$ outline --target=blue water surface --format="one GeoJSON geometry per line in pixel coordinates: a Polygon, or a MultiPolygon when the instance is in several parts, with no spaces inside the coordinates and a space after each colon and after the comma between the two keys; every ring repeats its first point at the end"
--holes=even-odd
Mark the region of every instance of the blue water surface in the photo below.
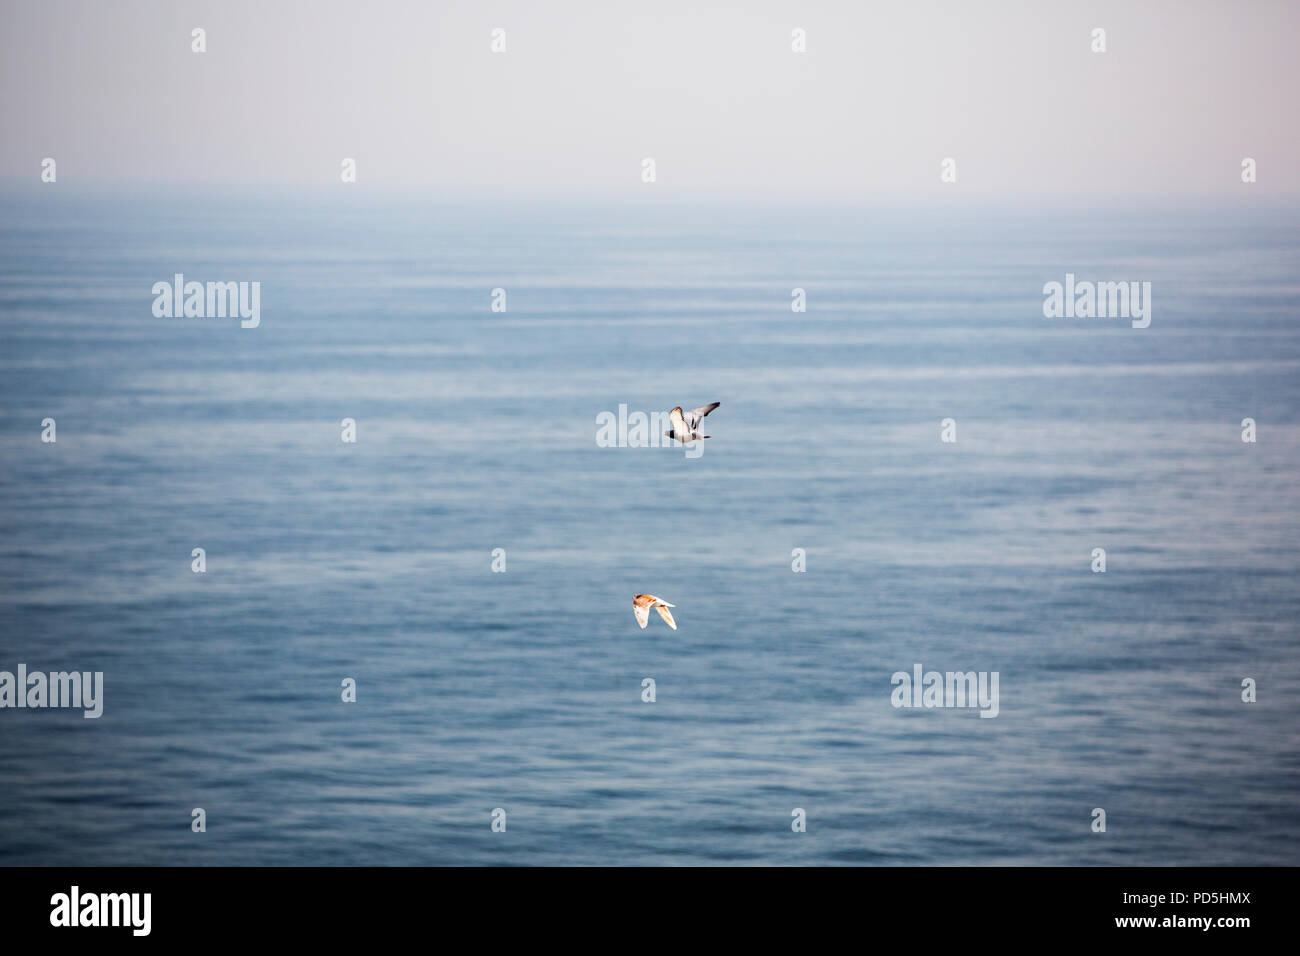
{"type": "Polygon", "coordinates": [[[1300,325],[1300,218],[1268,205],[858,208],[785,205],[534,203],[368,194],[81,190],[61,185],[5,193],[0,218],[0,669],[103,671],[104,716],[55,709],[0,710],[0,861],[10,864],[1204,864],[1294,864],[1300,861],[1300,589],[1300,325]],[[714,402],[703,453],[597,445],[597,415],[714,402]],[[1044,318],[1042,285],[1066,276],[1152,282],[1152,321],[1044,318]],[[261,322],[153,316],[153,285],[180,272],[188,279],[261,282],[261,322]],[[892,673],[924,669],[999,672],[1000,712],[892,707],[892,673]],[[630,600],[640,591],[674,602],[679,629],[636,627],[630,600]],[[342,418],[356,419],[357,443],[340,441],[342,418]],[[40,441],[44,418],[57,420],[57,443],[40,441]],[[1093,548],[1107,549],[1106,573],[1091,571],[1093,548]],[[1257,681],[1257,703],[1241,701],[1243,678],[1257,681]],[[807,833],[791,832],[793,809],[807,811],[807,833]],[[807,312],[791,312],[792,289],[806,290],[807,312]],[[1258,442],[1240,440],[1245,417],[1257,421],[1258,442]],[[206,810],[207,832],[191,832],[193,808],[206,810]],[[190,571],[195,547],[206,549],[207,572],[190,571]],[[491,831],[493,808],[507,811],[506,833],[491,831]],[[956,443],[939,440],[944,418],[956,422],[956,443]]]}

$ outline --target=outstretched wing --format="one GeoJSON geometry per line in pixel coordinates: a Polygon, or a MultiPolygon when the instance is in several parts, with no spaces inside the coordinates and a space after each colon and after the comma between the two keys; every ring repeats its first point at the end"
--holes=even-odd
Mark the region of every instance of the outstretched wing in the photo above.
{"type": "Polygon", "coordinates": [[[674,630],[676,630],[677,626],[667,606],[663,604],[656,605],[656,609],[665,622],[674,630]]]}
{"type": "Polygon", "coordinates": [[[698,428],[704,417],[720,406],[720,402],[716,402],[696,408],[687,413],[685,417],[686,423],[692,431],[698,428]]]}
{"type": "Polygon", "coordinates": [[[670,420],[674,434],[679,440],[685,440],[689,437],[691,429],[684,420],[682,410],[680,406],[672,409],[669,414],[670,420]]]}
{"type": "Polygon", "coordinates": [[[634,612],[639,626],[644,630],[648,624],[648,617],[649,607],[645,605],[634,604],[634,612]]]}

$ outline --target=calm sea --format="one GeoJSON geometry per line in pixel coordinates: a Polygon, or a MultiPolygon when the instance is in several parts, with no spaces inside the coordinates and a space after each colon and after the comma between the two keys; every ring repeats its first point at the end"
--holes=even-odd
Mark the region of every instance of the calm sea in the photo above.
{"type": "Polygon", "coordinates": [[[0,710],[0,861],[12,864],[1295,864],[1300,861],[1300,488],[1300,217],[1265,205],[1054,209],[545,204],[374,197],[358,188],[313,195],[84,192],[59,184],[0,198],[0,669],[103,671],[104,716],[54,709],[0,710]],[[701,458],[678,449],[597,447],[597,415],[717,402],[701,458]],[[1042,285],[1066,276],[1152,282],[1152,321],[1044,318],[1042,285]],[[185,278],[261,282],[261,321],[154,318],[152,285],[185,278]],[[893,708],[891,674],[924,669],[999,672],[1000,710],[893,708]],[[630,604],[638,591],[674,602],[679,629],[637,627],[630,604]],[[341,442],[341,419],[356,419],[357,443],[341,442]],[[806,290],[807,313],[791,312],[791,289],[806,290]],[[57,420],[57,442],[41,443],[44,418],[57,420]],[[1241,701],[1243,678],[1257,681],[1257,703],[1241,701]],[[940,442],[942,419],[955,420],[957,442],[940,442]],[[1245,417],[1257,421],[1257,443],[1240,440],[1245,417]],[[807,833],[791,832],[793,809],[806,810],[807,833]],[[506,289],[507,312],[492,312],[492,289],[506,289]],[[1106,573],[1091,571],[1093,548],[1106,549],[1106,573]],[[1092,833],[1093,808],[1106,810],[1107,832],[1092,833]],[[202,807],[208,831],[191,832],[191,810],[202,807]],[[342,679],[356,680],[356,703],[341,701],[342,679]],[[493,809],[506,810],[506,833],[491,831],[493,809]]]}

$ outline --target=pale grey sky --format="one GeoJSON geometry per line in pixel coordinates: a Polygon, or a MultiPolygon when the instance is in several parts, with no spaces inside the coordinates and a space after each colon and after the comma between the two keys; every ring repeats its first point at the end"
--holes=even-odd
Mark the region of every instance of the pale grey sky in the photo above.
{"type": "Polygon", "coordinates": [[[1160,196],[1297,195],[1300,2],[1184,0],[1013,2],[709,2],[705,0],[483,0],[403,2],[4,0],[0,21],[0,178],[37,181],[42,157],[56,157],[60,183],[109,180],[324,185],[338,182],[341,159],[357,158],[358,186],[421,186],[524,194],[642,196],[647,188],[678,196],[713,192],[906,199],[954,188],[973,196],[1160,196]],[[1258,184],[1242,186],[1239,165],[1247,155],[1258,160],[1258,184]],[[640,162],[647,155],[658,161],[655,187],[640,184],[640,162]],[[957,160],[957,186],[940,184],[940,160],[957,160]],[[1107,53],[1090,52],[1092,28],[1106,29],[1107,53]],[[490,53],[491,30],[506,30],[507,53],[490,53]],[[207,53],[190,52],[193,27],[207,32],[207,53]],[[791,52],[791,30],[807,30],[807,53],[791,52]]]}

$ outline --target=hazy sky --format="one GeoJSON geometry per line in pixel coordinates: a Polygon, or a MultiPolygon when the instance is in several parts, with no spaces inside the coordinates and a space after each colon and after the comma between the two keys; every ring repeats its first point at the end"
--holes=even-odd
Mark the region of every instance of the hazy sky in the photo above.
{"type": "Polygon", "coordinates": [[[910,197],[956,188],[969,195],[1153,195],[1297,194],[1300,3],[1166,0],[999,2],[709,2],[705,0],[483,0],[407,2],[4,0],[0,20],[0,178],[37,181],[43,156],[57,159],[59,182],[107,181],[338,184],[342,158],[358,160],[358,187],[412,185],[517,193],[633,195],[650,187],[668,193],[830,194],[847,198],[910,197]],[[1258,160],[1258,184],[1242,186],[1239,165],[1247,155],[1258,160]],[[957,186],[940,184],[940,160],[956,159],[957,186]],[[656,186],[640,183],[641,159],[657,160],[656,186]],[[206,29],[207,53],[190,52],[192,28],[206,29]],[[1107,53],[1090,51],[1092,28],[1106,29],[1107,53]],[[490,53],[491,30],[505,29],[507,53],[490,53]],[[791,52],[791,30],[807,30],[807,53],[791,52]]]}

